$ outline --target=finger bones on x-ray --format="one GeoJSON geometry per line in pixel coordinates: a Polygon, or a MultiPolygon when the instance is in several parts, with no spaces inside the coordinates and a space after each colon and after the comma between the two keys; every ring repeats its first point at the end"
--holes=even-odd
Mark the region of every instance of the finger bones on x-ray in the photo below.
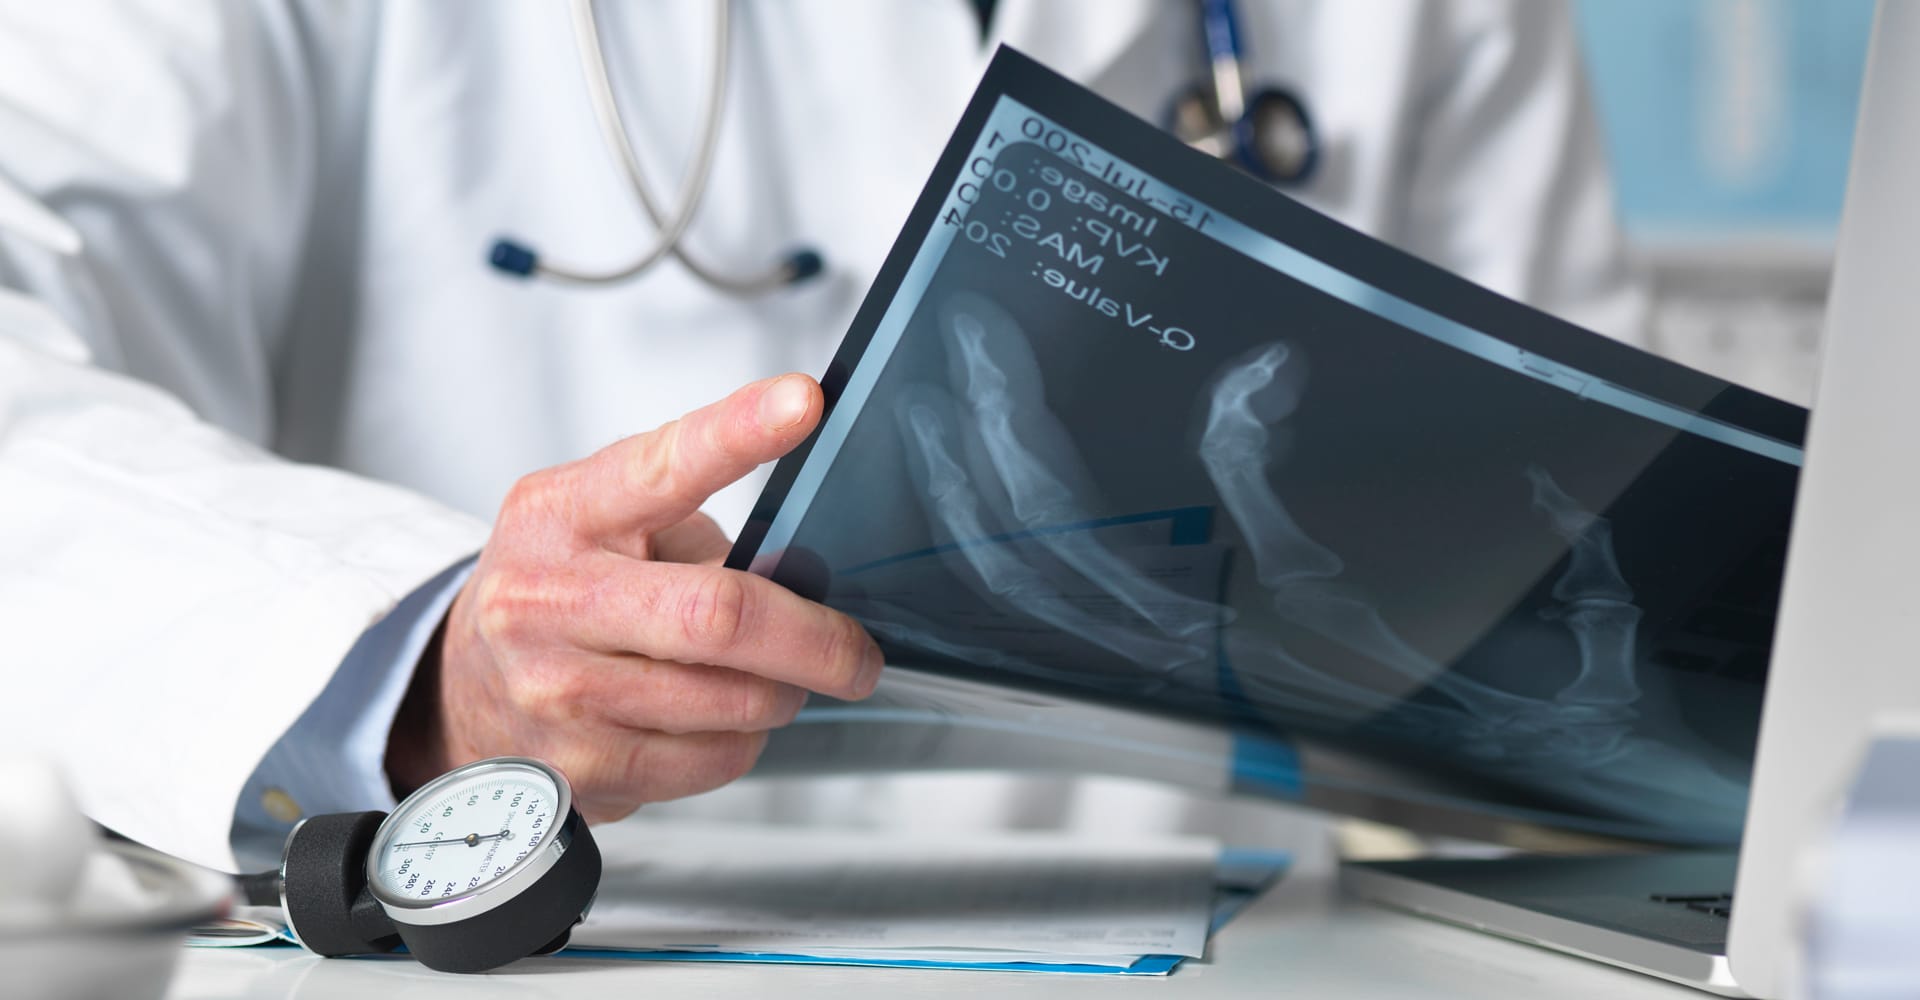
{"type": "MultiPolygon", "coordinates": [[[[1361,592],[1336,580],[1345,567],[1339,556],[1306,534],[1269,484],[1273,456],[1269,421],[1281,423],[1296,410],[1306,382],[1291,346],[1279,341],[1260,348],[1215,380],[1200,455],[1253,557],[1256,578],[1270,591],[1275,609],[1286,619],[1337,642],[1450,699],[1472,718],[1454,728],[1475,755],[1497,757],[1520,751],[1576,755],[1596,763],[1620,747],[1639,692],[1632,675],[1635,630],[1640,613],[1614,559],[1609,523],[1583,509],[1538,466],[1528,467],[1535,506],[1570,547],[1569,567],[1552,592],[1561,603],[1552,614],[1572,633],[1580,653],[1581,673],[1550,702],[1506,691],[1449,670],[1401,640],[1361,592]]],[[[1324,676],[1274,648],[1265,659],[1284,667],[1269,678],[1275,685],[1339,695],[1356,704],[1347,682],[1324,676]]],[[[1259,684],[1262,672],[1251,672],[1241,678],[1259,684]]]]}
{"type": "MultiPolygon", "coordinates": [[[[1016,522],[1027,530],[1091,520],[1079,498],[1093,489],[1069,432],[1045,404],[1038,364],[1019,325],[1004,310],[982,296],[962,292],[946,302],[940,312],[947,345],[959,358],[959,378],[977,430],[993,469],[1007,493],[1016,522]]],[[[1222,607],[1179,594],[1147,578],[1087,533],[1045,533],[1040,540],[1052,553],[1088,579],[1094,581],[1162,633],[1175,637],[1210,632],[1222,622],[1222,607]]]]}
{"type": "MultiPolygon", "coordinates": [[[[1007,544],[960,545],[958,551],[991,593],[1021,611],[1111,651],[1151,671],[1164,672],[1205,655],[1207,647],[1201,643],[1175,641],[1102,621],[1085,612],[1059,583],[1044,576],[1034,564],[1022,558],[1007,544]]],[[[947,414],[955,409],[942,390],[924,385],[902,395],[897,417],[913,458],[909,465],[929,514],[956,539],[983,540],[995,534],[983,519],[981,499],[962,466],[954,457],[947,414]]],[[[1137,688],[1138,678],[1096,678],[1084,670],[1069,667],[1056,670],[1029,663],[1024,668],[1034,675],[1084,683],[1097,679],[1117,688],[1137,688]]]]}
{"type": "MultiPolygon", "coordinates": [[[[1221,639],[1234,682],[1259,704],[1325,719],[1379,718],[1402,736],[1496,762],[1515,780],[1554,782],[1558,791],[1633,812],[1637,803],[1693,803],[1705,809],[1739,801],[1745,787],[1664,743],[1633,735],[1634,649],[1640,611],[1614,557],[1610,523],[1579,506],[1539,465],[1527,468],[1534,508],[1569,546],[1568,566],[1551,591],[1558,604],[1546,614],[1568,630],[1579,652],[1578,676],[1550,699],[1519,695],[1451,670],[1412,647],[1390,628],[1364,592],[1340,579],[1346,568],[1340,556],[1305,533],[1268,481],[1288,442],[1286,424],[1304,395],[1305,366],[1290,345],[1275,341],[1233,365],[1213,383],[1198,455],[1253,558],[1255,576],[1283,618],[1371,659],[1446,701],[1417,701],[1314,669],[1271,640],[1225,629],[1221,639]]],[[[942,304],[938,324],[951,361],[951,390],[922,382],[903,388],[893,409],[920,499],[931,519],[958,541],[985,541],[1013,528],[1022,541],[957,546],[978,581],[1009,608],[1111,651],[1157,675],[1186,685],[1220,669],[1204,640],[1227,620],[1224,607],[1169,591],[1087,533],[1034,530],[1090,520],[1091,481],[1067,432],[1045,405],[1038,364],[1018,324],[982,296],[962,293],[942,304]],[[1084,600],[1102,591],[1139,617],[1128,624],[1088,614],[1084,600]],[[1022,545],[1041,545],[1052,559],[1023,558],[1022,545]]],[[[1063,664],[1043,665],[938,639],[934,624],[876,600],[876,632],[904,643],[1042,677],[1144,693],[1140,680],[1063,664]]]]}
{"type": "Polygon", "coordinates": [[[1307,535],[1267,481],[1273,461],[1267,447],[1272,436],[1256,410],[1290,415],[1297,406],[1305,378],[1291,372],[1279,377],[1295,355],[1286,343],[1272,343],[1216,380],[1199,451],[1208,473],[1253,556],[1256,577],[1272,594],[1275,607],[1284,617],[1370,657],[1419,684],[1432,686],[1481,720],[1507,720],[1533,709],[1534,701],[1452,673],[1406,644],[1380,617],[1378,610],[1352,589],[1333,580],[1345,567],[1339,556],[1307,535]]]}
{"type": "Polygon", "coordinates": [[[1533,486],[1532,505],[1548,515],[1550,527],[1570,545],[1569,565],[1551,592],[1562,604],[1551,613],[1569,627],[1581,649],[1581,671],[1575,681],[1556,696],[1558,703],[1587,707],[1626,706],[1638,700],[1641,693],[1634,677],[1635,641],[1642,611],[1632,603],[1633,591],[1622,577],[1613,548],[1610,522],[1581,508],[1541,466],[1531,464],[1525,471],[1533,486]]]}

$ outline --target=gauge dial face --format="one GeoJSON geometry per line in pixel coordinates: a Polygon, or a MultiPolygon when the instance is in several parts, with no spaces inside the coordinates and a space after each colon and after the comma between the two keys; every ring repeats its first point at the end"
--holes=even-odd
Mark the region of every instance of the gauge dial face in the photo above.
{"type": "Polygon", "coordinates": [[[559,823],[563,797],[552,775],[534,764],[515,762],[491,762],[482,767],[456,770],[417,791],[396,810],[373,854],[372,877],[388,899],[422,907],[477,891],[512,872],[546,845],[559,823]]]}

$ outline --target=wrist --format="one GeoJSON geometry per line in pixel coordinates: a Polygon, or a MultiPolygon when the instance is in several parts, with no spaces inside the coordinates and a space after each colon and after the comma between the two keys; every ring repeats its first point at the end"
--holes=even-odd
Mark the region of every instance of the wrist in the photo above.
{"type": "Polygon", "coordinates": [[[414,790],[453,766],[447,751],[445,716],[442,704],[442,659],[447,625],[444,618],[423,652],[408,689],[396,712],[389,732],[385,758],[386,777],[396,798],[404,798],[414,790]]]}

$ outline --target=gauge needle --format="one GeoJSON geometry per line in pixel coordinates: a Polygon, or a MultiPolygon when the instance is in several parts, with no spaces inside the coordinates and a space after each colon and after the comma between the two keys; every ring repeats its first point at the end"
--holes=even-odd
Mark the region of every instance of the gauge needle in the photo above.
{"type": "Polygon", "coordinates": [[[485,835],[470,834],[462,838],[455,838],[413,842],[397,843],[393,845],[395,849],[419,846],[435,846],[457,844],[465,844],[469,846],[475,846],[480,842],[505,838],[510,835],[510,831],[504,829],[497,833],[485,835]]]}

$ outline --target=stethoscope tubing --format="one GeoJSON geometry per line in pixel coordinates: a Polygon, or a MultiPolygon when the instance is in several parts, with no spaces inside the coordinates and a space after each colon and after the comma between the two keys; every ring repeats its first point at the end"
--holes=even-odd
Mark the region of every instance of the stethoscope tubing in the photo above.
{"type": "MultiPolygon", "coordinates": [[[[657,234],[651,245],[626,266],[599,271],[553,263],[527,246],[508,238],[497,239],[488,256],[493,267],[507,273],[581,285],[604,285],[634,280],[671,255],[696,278],[716,290],[738,297],[756,296],[808,279],[824,269],[819,253],[805,248],[789,253],[773,267],[745,276],[726,275],[696,259],[683,243],[711,180],[728,83],[731,41],[730,0],[714,0],[713,55],[697,144],[671,212],[663,210],[641,170],[611,82],[593,0],[569,0],[569,14],[591,106],[602,138],[657,234]]],[[[1212,134],[1184,137],[1191,145],[1238,164],[1257,177],[1276,183],[1297,183],[1309,177],[1318,162],[1318,140],[1304,104],[1288,90],[1267,87],[1249,101],[1243,69],[1243,48],[1235,0],[1199,0],[1201,34],[1206,53],[1215,125],[1212,134]],[[1261,116],[1278,108],[1293,124],[1302,151],[1293,164],[1277,170],[1262,154],[1261,116]]]]}
{"type": "Polygon", "coordinates": [[[736,298],[756,296],[805,280],[820,272],[824,265],[817,252],[806,248],[788,254],[774,266],[746,276],[726,275],[696,259],[683,242],[711,180],[728,84],[731,42],[730,0],[714,2],[713,49],[709,81],[701,115],[702,129],[671,214],[662,210],[640,166],[614,92],[592,0],[569,0],[570,19],[591,106],[604,144],[612,152],[622,174],[657,233],[653,244],[625,267],[598,271],[552,263],[521,243],[503,237],[495,243],[488,256],[495,269],[523,276],[534,276],[577,285],[605,285],[634,280],[671,255],[698,280],[736,298]]]}
{"type": "Polygon", "coordinates": [[[1201,32],[1208,57],[1208,70],[1211,75],[1219,115],[1223,122],[1234,123],[1243,119],[1245,112],[1245,83],[1241,68],[1243,53],[1235,8],[1233,0],[1201,0],[1201,32]]]}
{"type": "Polygon", "coordinates": [[[714,2],[713,49],[710,74],[702,117],[703,127],[674,212],[670,220],[656,203],[635,154],[611,83],[592,0],[569,0],[569,13],[592,109],[605,146],[613,152],[626,180],[658,233],[652,246],[626,267],[599,272],[569,268],[542,261],[535,265],[541,277],[582,284],[604,284],[624,281],[638,276],[670,254],[690,265],[680,243],[694,217],[707,188],[720,128],[720,114],[726,94],[730,46],[730,2],[714,2]]]}
{"type": "MultiPolygon", "coordinates": [[[[1257,178],[1276,184],[1299,184],[1310,177],[1319,163],[1319,143],[1313,121],[1303,101],[1290,90],[1270,85],[1249,96],[1244,65],[1244,43],[1235,0],[1198,0],[1201,36],[1205,52],[1207,85],[1211,91],[1212,130],[1207,134],[1182,136],[1191,146],[1238,165],[1257,178]],[[1291,158],[1276,165],[1270,157],[1273,144],[1285,149],[1291,146],[1291,158]],[[1277,136],[1263,130],[1276,127],[1288,130],[1279,134],[1280,143],[1268,143],[1277,136]]],[[[1168,115],[1171,127],[1178,113],[1168,115]]]]}

